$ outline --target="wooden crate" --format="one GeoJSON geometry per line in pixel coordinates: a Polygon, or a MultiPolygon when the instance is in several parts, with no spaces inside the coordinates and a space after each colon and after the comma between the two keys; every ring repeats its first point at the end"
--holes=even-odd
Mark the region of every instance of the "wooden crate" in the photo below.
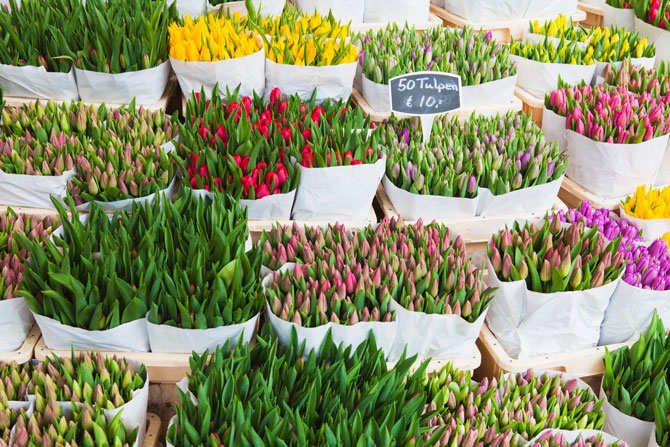
{"type": "Polygon", "coordinates": [[[604,372],[604,357],[607,349],[611,352],[624,346],[631,346],[634,342],[601,346],[569,352],[546,355],[524,359],[512,359],[498,342],[495,336],[485,323],[482,328],[477,344],[481,352],[482,358],[482,364],[476,373],[476,377],[500,377],[501,374],[522,372],[531,368],[536,369],[555,370],[568,373],[581,378],[592,378],[587,383],[599,386],[600,378],[604,372]]]}
{"type": "Polygon", "coordinates": [[[544,106],[544,98],[539,98],[532,95],[525,90],[517,86],[515,90],[515,95],[523,102],[523,112],[532,118],[539,127],[542,127],[542,121],[544,106]]]}
{"type": "MultiPolygon", "coordinates": [[[[473,108],[463,108],[447,114],[449,116],[457,116],[460,120],[465,120],[471,116],[475,112],[482,114],[493,115],[497,113],[503,114],[511,111],[518,114],[522,109],[522,102],[516,95],[509,104],[503,105],[490,105],[473,108]]],[[[363,112],[367,116],[375,123],[380,123],[390,118],[391,113],[377,112],[372,108],[364,98],[361,92],[354,89],[352,91],[352,103],[358,106],[363,112]]]]}
{"type": "Polygon", "coordinates": [[[620,202],[626,198],[622,197],[613,199],[603,199],[588,191],[566,176],[559,192],[559,197],[569,208],[577,208],[582,201],[589,200],[594,208],[606,208],[618,214],[620,202]]]}
{"type": "MultiPolygon", "coordinates": [[[[359,23],[350,25],[350,34],[354,35],[358,33],[366,33],[369,31],[377,31],[385,29],[390,23],[359,23]]],[[[414,27],[417,32],[419,32],[434,28],[442,27],[443,23],[441,19],[436,15],[431,13],[429,17],[429,20],[424,22],[408,23],[407,26],[414,27]]],[[[399,26],[404,26],[404,24],[399,24],[399,26]]]]}
{"type": "MultiPolygon", "coordinates": [[[[273,225],[293,225],[294,221],[301,227],[306,226],[318,226],[325,227],[336,222],[327,220],[319,221],[296,221],[256,220],[252,219],[247,222],[253,242],[258,242],[263,231],[270,231],[273,225]]],[[[365,221],[353,222],[340,221],[346,228],[362,228],[372,224],[377,223],[378,219],[373,207],[371,207],[368,216],[365,221]]]]}
{"type": "Polygon", "coordinates": [[[41,337],[41,333],[39,328],[35,323],[21,346],[15,351],[0,351],[0,361],[5,362],[10,362],[14,361],[20,364],[26,363],[32,359],[35,347],[38,341],[41,337]]]}
{"type": "MultiPolygon", "coordinates": [[[[178,85],[176,77],[172,76],[169,80],[163,95],[157,103],[152,105],[144,105],[144,108],[151,111],[161,110],[166,110],[169,102],[174,93],[177,89],[178,85]]],[[[38,98],[29,98],[5,96],[4,99],[7,106],[16,107],[20,107],[21,105],[35,103],[38,98]]],[[[120,104],[106,103],[107,107],[116,108],[126,104],[120,104]]],[[[102,103],[90,102],[85,102],[87,105],[98,106],[102,103]]],[[[42,105],[46,105],[49,100],[45,99],[41,99],[39,100],[42,105]]],[[[56,100],[55,102],[59,104],[68,103],[71,101],[64,101],[56,100]]],[[[138,108],[141,104],[137,104],[138,108]]]]}
{"type": "Polygon", "coordinates": [[[603,8],[598,6],[588,4],[579,2],[577,6],[579,10],[586,12],[586,19],[582,23],[583,26],[590,27],[595,26],[599,27],[603,27],[604,23],[603,8]]]}
{"type": "Polygon", "coordinates": [[[143,444],[143,447],[160,447],[159,441],[161,429],[161,420],[158,415],[147,412],[147,421],[146,432],[143,444]]]}
{"type": "MultiPolygon", "coordinates": [[[[431,12],[443,20],[444,26],[462,28],[466,26],[485,32],[490,31],[495,39],[502,43],[507,43],[511,41],[511,38],[518,40],[522,38],[526,29],[528,29],[530,21],[537,20],[542,23],[548,20],[552,20],[555,17],[540,17],[528,19],[507,20],[499,22],[492,22],[486,23],[469,21],[455,14],[435,5],[431,4],[431,12]]],[[[565,15],[571,18],[576,23],[587,20],[587,12],[579,9],[571,13],[565,15]]]]}

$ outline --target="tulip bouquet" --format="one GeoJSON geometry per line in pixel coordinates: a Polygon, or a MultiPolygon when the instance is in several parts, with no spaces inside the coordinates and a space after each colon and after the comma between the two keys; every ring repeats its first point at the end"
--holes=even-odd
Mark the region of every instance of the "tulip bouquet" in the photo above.
{"type": "Polygon", "coordinates": [[[50,446],[73,446],[77,445],[89,447],[98,446],[111,446],[130,447],[136,444],[138,428],[128,433],[120,420],[121,412],[112,418],[106,418],[101,409],[95,409],[88,404],[72,407],[73,416],[69,421],[63,414],[63,410],[55,400],[40,400],[40,403],[36,401],[35,410],[29,417],[27,413],[21,413],[16,422],[14,430],[16,432],[13,445],[17,447],[50,446]]]}
{"type": "Polygon", "coordinates": [[[17,419],[25,417],[26,411],[25,409],[16,410],[9,407],[6,402],[0,402],[0,447],[7,447],[10,445],[11,431],[17,421],[17,419]]]}
{"type": "Polygon", "coordinates": [[[613,7],[621,9],[632,9],[635,7],[634,3],[636,3],[632,0],[628,1],[629,0],[606,0],[606,4],[607,4],[613,7]]]}
{"type": "Polygon", "coordinates": [[[634,195],[625,199],[622,203],[622,208],[629,216],[640,219],[666,219],[670,218],[670,187],[658,188],[650,188],[648,192],[646,184],[639,186],[634,195]]]}
{"type": "Polygon", "coordinates": [[[590,32],[580,25],[574,24],[571,18],[561,14],[553,20],[547,20],[542,26],[539,21],[535,20],[530,23],[529,31],[534,34],[537,34],[560,40],[564,39],[568,41],[587,42],[590,37],[590,32]]]}
{"type": "Polygon", "coordinates": [[[422,71],[434,71],[454,73],[460,75],[463,86],[472,86],[502,79],[515,75],[516,69],[511,60],[508,48],[498,43],[488,34],[477,33],[471,28],[467,27],[463,29],[433,28],[421,34],[407,26],[401,28],[396,24],[391,24],[385,29],[378,31],[370,31],[364,36],[358,38],[362,49],[359,61],[365,77],[376,84],[388,84],[390,78],[406,73],[422,71]]]}
{"type": "Polygon", "coordinates": [[[52,132],[50,139],[44,142],[32,135],[30,131],[26,131],[25,136],[6,136],[0,139],[2,150],[0,154],[0,169],[7,174],[13,174],[37,176],[61,176],[64,172],[73,170],[75,157],[84,151],[84,146],[78,138],[73,136],[66,136],[62,131],[58,134],[52,132]]]}
{"type": "Polygon", "coordinates": [[[639,340],[630,347],[625,346],[613,352],[607,352],[605,356],[605,372],[603,377],[602,388],[609,402],[615,410],[643,421],[654,421],[657,411],[662,415],[667,414],[670,407],[670,389],[667,382],[668,366],[668,357],[667,353],[670,346],[670,339],[666,339],[665,329],[660,318],[655,312],[646,335],[641,335],[639,340]]]}
{"type": "MultiPolygon", "coordinates": [[[[256,297],[261,259],[253,251],[248,255],[244,252],[247,233],[245,214],[230,199],[219,196],[209,199],[198,199],[188,193],[174,203],[167,200],[157,201],[153,204],[133,204],[131,214],[117,212],[111,219],[94,203],[86,222],[82,223],[74,211],[72,219],[61,205],[57,204],[65,235],[46,242],[44,248],[19,236],[22,244],[28,248],[31,261],[27,264],[21,295],[25,297],[41,324],[58,329],[58,323],[94,331],[102,331],[144,318],[146,314],[152,323],[171,325],[186,329],[207,327],[235,322],[259,311],[262,297],[256,297]],[[155,240],[170,241],[168,245],[156,244],[155,240]],[[42,273],[48,271],[52,272],[48,279],[42,273]],[[63,247],[62,253],[55,247],[63,247]]],[[[136,340],[130,335],[120,343],[141,344],[142,337],[136,340]]],[[[97,339],[105,336],[104,332],[97,335],[97,339]]],[[[139,327],[145,335],[147,329],[139,327]]]]}
{"type": "Polygon", "coordinates": [[[323,15],[318,12],[310,15],[289,3],[280,15],[273,17],[256,17],[252,20],[248,15],[240,18],[239,14],[234,14],[231,18],[234,22],[239,23],[243,28],[257,32],[262,35],[269,36],[288,36],[294,33],[305,35],[316,35],[320,37],[336,39],[345,39],[350,36],[349,26],[346,24],[342,24],[330,13],[327,15],[323,15]]]}
{"type": "Polygon", "coordinates": [[[524,43],[513,39],[510,45],[510,50],[511,54],[522,58],[544,63],[551,63],[577,65],[590,65],[594,63],[593,55],[594,51],[592,47],[583,50],[578,47],[577,42],[568,42],[564,38],[557,44],[548,39],[535,43],[528,42],[524,43]]]}
{"type": "Polygon", "coordinates": [[[403,357],[394,368],[388,371],[383,352],[378,350],[372,338],[354,350],[337,347],[329,337],[317,352],[306,353],[295,340],[285,349],[272,335],[270,327],[265,324],[253,349],[244,346],[230,356],[218,349],[210,357],[194,355],[191,360],[192,370],[188,388],[197,398],[197,405],[188,394],[180,392],[180,400],[176,407],[176,420],[169,428],[166,439],[169,445],[233,445],[253,439],[259,445],[333,445],[354,446],[360,444],[422,446],[434,446],[445,429],[436,430],[432,436],[425,436],[423,429],[433,414],[423,411],[427,395],[421,391],[421,383],[425,378],[425,364],[416,373],[410,373],[410,368],[415,359],[403,357]],[[255,411],[268,415],[265,421],[250,416],[255,411]],[[318,417],[327,412],[333,416],[328,418],[318,417]],[[346,402],[368,403],[352,406],[346,402]],[[238,382],[241,386],[225,386],[238,382]],[[239,424],[243,417],[248,423],[239,424]]]}
{"type": "Polygon", "coordinates": [[[130,364],[124,359],[119,359],[115,357],[106,357],[96,352],[84,352],[77,358],[73,355],[71,359],[65,358],[61,359],[55,354],[35,366],[29,388],[29,393],[36,395],[36,400],[47,401],[86,403],[104,410],[113,410],[122,406],[133,399],[133,392],[144,388],[147,378],[147,372],[143,363],[136,373],[130,364]]]}
{"type": "Polygon", "coordinates": [[[666,30],[670,29],[670,2],[667,0],[636,0],[635,2],[634,9],[637,17],[641,20],[656,27],[666,30]]]}
{"type": "Polygon", "coordinates": [[[219,18],[213,15],[201,16],[194,22],[188,14],[183,21],[172,22],[169,27],[170,51],[170,57],[182,61],[202,61],[207,62],[224,60],[242,57],[258,52],[261,48],[260,39],[252,34],[238,29],[232,21],[224,18],[219,18]]]}
{"type": "Polygon", "coordinates": [[[620,62],[628,58],[654,58],[656,51],[653,44],[648,44],[648,38],[643,38],[637,33],[628,32],[625,28],[618,27],[614,25],[608,28],[594,28],[591,39],[588,46],[593,49],[593,57],[600,62],[620,62]]]}
{"type": "Polygon", "coordinates": [[[619,441],[608,443],[604,440],[602,434],[594,435],[585,437],[580,433],[575,440],[571,442],[566,439],[566,435],[564,433],[558,432],[547,431],[527,445],[530,447],[618,447],[626,444],[619,441]]]}
{"type": "Polygon", "coordinates": [[[420,128],[414,120],[391,121],[382,127],[383,138],[388,148],[386,175],[388,180],[398,188],[413,194],[467,198],[476,198],[479,194],[479,188],[486,188],[496,197],[510,192],[545,184],[561,178],[567,167],[567,156],[565,152],[559,151],[555,144],[546,141],[542,132],[527,115],[519,116],[509,113],[503,116],[489,117],[472,115],[461,127],[457,118],[441,118],[434,121],[430,141],[424,144],[420,128]]]}
{"type": "Polygon", "coordinates": [[[293,29],[290,35],[275,35],[267,42],[266,57],[273,62],[280,64],[320,67],[354,63],[358,59],[358,49],[345,39],[334,39],[322,37],[318,35],[304,35],[293,29]]]}
{"type": "Polygon", "coordinates": [[[639,94],[643,92],[648,92],[655,98],[667,103],[670,102],[670,67],[665,61],[661,61],[656,69],[649,69],[633,64],[630,60],[626,60],[619,69],[609,64],[601,75],[604,79],[604,83],[620,87],[622,86],[632,93],[639,94]]]}
{"type": "Polygon", "coordinates": [[[545,220],[541,228],[527,222],[522,226],[516,221],[511,230],[507,228],[494,235],[487,248],[488,257],[499,280],[506,282],[525,280],[529,290],[545,293],[586,290],[600,287],[617,279],[624,269],[624,255],[618,251],[621,237],[609,242],[596,228],[586,230],[583,222],[572,223],[568,228],[561,228],[559,219],[545,220]]]}
{"type": "Polygon", "coordinates": [[[0,403],[6,404],[9,401],[25,401],[28,393],[28,387],[31,381],[33,370],[31,362],[19,365],[15,362],[0,362],[0,403]]]}
{"type": "Polygon", "coordinates": [[[606,208],[594,209],[589,201],[583,201],[578,208],[565,211],[559,210],[549,218],[558,218],[561,222],[572,223],[583,221],[586,228],[595,228],[609,240],[614,240],[621,236],[621,242],[619,250],[626,252],[632,247],[638,245],[643,240],[640,234],[640,230],[626,220],[613,218],[610,210],[606,208]]]}

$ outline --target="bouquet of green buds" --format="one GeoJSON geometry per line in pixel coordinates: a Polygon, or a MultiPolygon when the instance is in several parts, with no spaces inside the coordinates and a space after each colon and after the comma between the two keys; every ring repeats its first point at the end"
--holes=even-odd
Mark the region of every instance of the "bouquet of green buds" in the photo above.
{"type": "Polygon", "coordinates": [[[670,65],[665,61],[660,61],[659,66],[653,69],[649,69],[639,66],[633,64],[630,59],[624,61],[619,69],[610,64],[603,70],[602,76],[606,84],[625,88],[632,93],[639,94],[645,92],[649,93],[655,98],[659,98],[666,103],[670,101],[670,69],[670,65]]]}
{"type": "Polygon", "coordinates": [[[498,43],[493,39],[491,33],[478,33],[467,27],[463,29],[433,28],[420,34],[408,26],[401,28],[395,23],[380,31],[370,31],[365,35],[359,37],[359,44],[362,48],[359,60],[365,78],[379,84],[389,84],[389,79],[402,74],[423,71],[433,71],[454,73],[461,76],[463,86],[478,85],[512,76],[516,73],[516,69],[510,58],[509,48],[498,43]]]}
{"type": "Polygon", "coordinates": [[[27,363],[19,365],[15,362],[0,362],[0,403],[5,403],[9,401],[22,401],[26,400],[28,388],[31,380],[33,368],[31,363],[27,363]]]}
{"type": "Polygon", "coordinates": [[[40,362],[34,369],[28,393],[35,395],[37,400],[65,402],[87,403],[103,410],[113,410],[122,406],[131,400],[134,392],[143,388],[147,380],[147,372],[143,363],[136,373],[132,366],[126,359],[114,357],[105,357],[97,352],[83,352],[77,358],[73,355],[71,359],[66,358],[62,359],[55,355],[48,357],[45,362],[40,362]]]}
{"type": "Polygon", "coordinates": [[[603,434],[585,436],[580,432],[575,439],[571,441],[569,441],[564,432],[562,432],[547,430],[529,444],[529,447],[618,447],[626,444],[617,440],[612,442],[608,442],[604,439],[603,434]]]}
{"type": "Polygon", "coordinates": [[[32,135],[30,131],[26,131],[25,136],[6,136],[0,139],[0,145],[2,149],[0,153],[0,168],[4,173],[13,174],[43,176],[61,176],[64,172],[73,170],[74,165],[74,158],[78,154],[83,152],[84,147],[77,137],[67,136],[61,131],[57,136],[54,132],[51,138],[43,143],[32,135]]]}
{"type": "Polygon", "coordinates": [[[26,410],[21,408],[17,410],[9,407],[6,401],[0,401],[0,447],[7,447],[10,445],[11,431],[18,419],[26,417],[26,410]]]}
{"type": "Polygon", "coordinates": [[[55,400],[43,401],[35,402],[35,411],[29,416],[24,412],[18,417],[14,428],[16,432],[13,445],[17,447],[36,447],[59,446],[105,447],[114,446],[127,447],[135,445],[138,429],[128,433],[120,420],[121,412],[108,421],[100,408],[95,409],[85,402],[82,407],[72,406],[73,416],[70,420],[63,415],[63,410],[55,400]]]}
{"type": "Polygon", "coordinates": [[[382,127],[383,138],[388,148],[386,176],[397,187],[414,194],[467,198],[477,197],[479,188],[486,188],[496,195],[544,184],[561,178],[567,167],[568,158],[565,151],[560,151],[556,145],[545,140],[542,130],[524,113],[520,116],[510,113],[503,116],[489,117],[472,115],[461,128],[457,118],[447,118],[435,119],[430,140],[424,144],[420,127],[415,120],[392,120],[382,127]]]}
{"type": "Polygon", "coordinates": [[[596,228],[585,230],[583,222],[572,223],[568,228],[562,228],[559,219],[546,220],[540,229],[533,223],[520,224],[516,221],[511,230],[507,228],[494,235],[487,249],[489,261],[499,280],[505,282],[524,280],[529,290],[546,293],[586,290],[599,287],[615,280],[621,275],[624,267],[623,253],[618,251],[620,238],[609,242],[596,228]]]}

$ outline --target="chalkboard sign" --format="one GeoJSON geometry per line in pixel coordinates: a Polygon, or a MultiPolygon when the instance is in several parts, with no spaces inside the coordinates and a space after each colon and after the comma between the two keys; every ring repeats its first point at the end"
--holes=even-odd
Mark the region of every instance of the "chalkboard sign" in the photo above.
{"type": "Polygon", "coordinates": [[[391,105],[391,110],[396,113],[411,115],[434,115],[446,113],[461,108],[461,80],[460,76],[448,73],[432,72],[416,72],[395,77],[389,80],[391,105]]]}

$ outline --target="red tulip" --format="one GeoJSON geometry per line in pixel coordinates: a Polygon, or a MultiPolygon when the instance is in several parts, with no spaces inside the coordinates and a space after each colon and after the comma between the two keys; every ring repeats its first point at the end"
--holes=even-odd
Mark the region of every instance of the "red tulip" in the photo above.
{"type": "Polygon", "coordinates": [[[277,173],[271,171],[266,174],[265,181],[265,183],[273,189],[277,187],[279,184],[279,178],[277,173]]]}
{"type": "Polygon", "coordinates": [[[306,142],[307,141],[311,141],[311,129],[305,129],[301,131],[301,133],[306,142]]]}
{"type": "Polygon", "coordinates": [[[267,185],[263,183],[262,183],[255,188],[256,196],[257,199],[260,199],[269,195],[271,194],[267,185]]]}
{"type": "Polygon", "coordinates": [[[253,187],[254,183],[255,183],[252,177],[247,175],[241,178],[241,183],[243,186],[243,193],[245,196],[248,195],[249,187],[253,187]]]}
{"type": "Polygon", "coordinates": [[[305,113],[306,109],[307,109],[306,105],[302,104],[300,106],[300,113],[305,113]]]}
{"type": "Polygon", "coordinates": [[[251,177],[253,181],[254,184],[257,184],[259,180],[260,172],[261,171],[257,168],[253,168],[252,171],[251,177]]]}
{"type": "Polygon", "coordinates": [[[219,125],[217,128],[216,132],[216,136],[223,142],[227,142],[228,137],[225,129],[223,126],[219,125]]]}
{"type": "Polygon", "coordinates": [[[280,114],[284,114],[288,107],[288,105],[287,101],[283,100],[279,103],[279,105],[278,110],[280,114]]]}
{"type": "Polygon", "coordinates": [[[248,156],[244,156],[242,159],[240,164],[239,165],[242,171],[245,173],[247,170],[250,159],[250,157],[248,156]]]}
{"type": "Polygon", "coordinates": [[[281,92],[279,88],[275,88],[271,91],[270,96],[270,102],[272,105],[276,104],[277,100],[281,97],[281,92]]]}
{"type": "Polygon", "coordinates": [[[198,173],[199,176],[204,178],[209,176],[209,173],[207,164],[204,164],[199,168],[198,173]]]}
{"type": "Polygon", "coordinates": [[[205,127],[200,127],[198,131],[198,132],[200,136],[203,140],[207,141],[209,134],[209,130],[205,127]]]}
{"type": "Polygon", "coordinates": [[[281,193],[280,189],[276,188],[275,188],[272,194],[275,195],[281,194],[281,193]]]}
{"type": "Polygon", "coordinates": [[[290,129],[289,128],[285,128],[281,130],[280,133],[286,144],[288,144],[290,141],[292,137],[292,133],[290,129]]]}
{"type": "Polygon", "coordinates": [[[240,166],[242,159],[240,155],[238,154],[234,154],[233,157],[234,160],[238,167],[239,166],[240,166]]]}
{"type": "Polygon", "coordinates": [[[347,151],[344,155],[344,164],[347,165],[351,165],[353,161],[353,155],[351,151],[347,151]]]}
{"type": "Polygon", "coordinates": [[[216,188],[220,191],[222,191],[222,183],[220,178],[219,177],[215,177],[214,180],[214,184],[216,188]]]}
{"type": "Polygon", "coordinates": [[[260,162],[257,162],[256,168],[260,170],[266,169],[267,167],[266,163],[262,161],[258,161],[260,162]]]}
{"type": "Polygon", "coordinates": [[[235,121],[239,120],[239,119],[241,112],[241,108],[239,103],[237,102],[231,102],[228,107],[227,112],[228,114],[228,118],[234,111],[235,113],[235,118],[234,116],[235,121]]]}
{"type": "Polygon", "coordinates": [[[252,103],[251,99],[247,96],[246,96],[242,98],[242,103],[246,112],[247,112],[247,116],[248,116],[251,110],[252,103]]]}
{"type": "Polygon", "coordinates": [[[324,115],[323,109],[319,106],[316,106],[312,112],[311,117],[312,121],[318,124],[320,123],[320,117],[324,115]]]}
{"type": "Polygon", "coordinates": [[[278,173],[277,173],[280,187],[281,186],[283,186],[288,179],[288,171],[283,166],[279,166],[281,167],[278,167],[278,173]]]}

